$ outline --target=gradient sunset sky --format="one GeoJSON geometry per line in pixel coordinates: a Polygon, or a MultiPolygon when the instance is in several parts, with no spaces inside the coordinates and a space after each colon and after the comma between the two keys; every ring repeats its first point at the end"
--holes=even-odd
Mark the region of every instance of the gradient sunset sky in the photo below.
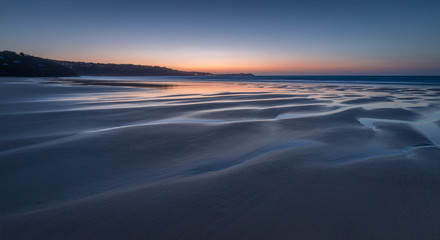
{"type": "Polygon", "coordinates": [[[126,63],[165,66],[182,70],[205,71],[218,73],[235,72],[249,72],[266,75],[288,74],[373,75],[440,75],[440,1],[415,0],[411,1],[359,0],[327,1],[322,0],[262,1],[172,1],[164,0],[156,1],[116,0],[98,1],[78,0],[74,1],[50,0],[15,0],[1,2],[0,27],[0,50],[10,50],[53,59],[113,63],[126,63]]]}

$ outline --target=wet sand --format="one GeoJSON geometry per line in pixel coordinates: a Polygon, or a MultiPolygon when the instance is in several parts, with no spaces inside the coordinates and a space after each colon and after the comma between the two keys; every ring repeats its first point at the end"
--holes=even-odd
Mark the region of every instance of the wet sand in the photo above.
{"type": "Polygon", "coordinates": [[[282,83],[211,82],[171,81],[167,82],[147,81],[73,80],[0,78],[0,239],[440,239],[440,88],[427,86],[282,83]]]}

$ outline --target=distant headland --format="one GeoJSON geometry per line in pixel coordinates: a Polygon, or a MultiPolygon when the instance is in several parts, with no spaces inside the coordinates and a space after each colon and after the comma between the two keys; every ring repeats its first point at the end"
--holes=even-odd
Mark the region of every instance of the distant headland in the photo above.
{"type": "Polygon", "coordinates": [[[253,76],[253,74],[249,73],[215,74],[207,72],[194,72],[182,71],[164,67],[143,65],[123,64],[114,64],[94,63],[52,60],[33,56],[22,53],[17,54],[17,53],[10,51],[2,51],[0,54],[0,76],[42,77],[58,77],[81,76],[253,76]]]}

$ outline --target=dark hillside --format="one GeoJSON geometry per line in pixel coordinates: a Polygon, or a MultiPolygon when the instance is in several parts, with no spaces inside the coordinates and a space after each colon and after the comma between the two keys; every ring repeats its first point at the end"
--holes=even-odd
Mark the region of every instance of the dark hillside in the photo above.
{"type": "Polygon", "coordinates": [[[23,54],[24,53],[17,54],[14,52],[8,51],[0,52],[0,76],[13,76],[36,77],[48,77],[71,76],[78,76],[72,69],[67,68],[59,63],[55,61],[23,54]]]}

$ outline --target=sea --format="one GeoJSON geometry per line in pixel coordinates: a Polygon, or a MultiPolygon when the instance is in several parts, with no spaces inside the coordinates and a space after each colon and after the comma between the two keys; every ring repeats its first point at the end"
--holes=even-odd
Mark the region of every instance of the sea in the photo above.
{"type": "Polygon", "coordinates": [[[67,79],[113,80],[124,81],[124,80],[131,81],[221,81],[244,82],[255,82],[298,83],[319,83],[352,84],[372,84],[391,85],[395,84],[400,85],[440,85],[440,76],[345,76],[330,76],[318,75],[314,76],[310,75],[302,76],[297,75],[293,76],[92,76],[72,77],[67,79]]]}

